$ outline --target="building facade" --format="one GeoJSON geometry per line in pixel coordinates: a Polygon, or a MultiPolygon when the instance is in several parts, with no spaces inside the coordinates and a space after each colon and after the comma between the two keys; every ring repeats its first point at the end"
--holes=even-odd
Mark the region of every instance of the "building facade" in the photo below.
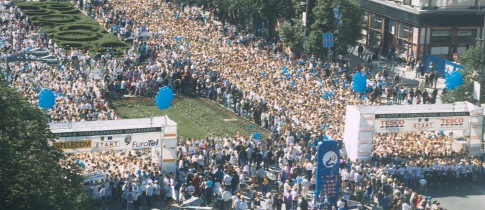
{"type": "Polygon", "coordinates": [[[384,55],[388,54],[389,50],[393,49],[398,57],[408,59],[412,56],[418,59],[422,59],[427,54],[435,55],[452,61],[454,53],[460,54],[475,45],[476,39],[484,37],[484,26],[485,0],[360,0],[361,7],[363,11],[363,18],[364,22],[362,42],[369,48],[384,55]]]}

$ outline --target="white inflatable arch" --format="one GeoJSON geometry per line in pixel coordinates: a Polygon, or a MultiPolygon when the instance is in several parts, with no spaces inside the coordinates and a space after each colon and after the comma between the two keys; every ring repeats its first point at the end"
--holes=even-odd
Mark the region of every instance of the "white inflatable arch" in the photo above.
{"type": "Polygon", "coordinates": [[[452,104],[411,105],[375,106],[347,106],[346,111],[344,141],[346,154],[351,160],[366,161],[371,158],[373,145],[373,133],[405,132],[463,130],[470,143],[469,153],[474,156],[482,154],[482,140],[483,112],[482,108],[468,102],[457,102],[452,104]]]}

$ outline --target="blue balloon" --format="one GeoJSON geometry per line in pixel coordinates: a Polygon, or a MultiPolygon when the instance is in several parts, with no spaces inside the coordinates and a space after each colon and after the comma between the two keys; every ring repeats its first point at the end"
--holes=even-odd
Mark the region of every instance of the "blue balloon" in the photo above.
{"type": "Polygon", "coordinates": [[[281,69],[283,74],[286,74],[287,73],[287,69],[286,66],[282,66],[282,68],[281,69]]]}
{"type": "Polygon", "coordinates": [[[166,87],[161,88],[158,93],[154,100],[156,105],[158,106],[160,110],[165,109],[169,107],[171,102],[173,99],[173,92],[168,86],[164,86],[166,87]]]}
{"type": "Polygon", "coordinates": [[[253,129],[253,125],[251,124],[249,124],[249,129],[253,129]]]}
{"type": "Polygon", "coordinates": [[[449,90],[453,90],[457,87],[461,85],[463,83],[463,79],[461,73],[458,71],[452,71],[450,74],[446,75],[445,80],[445,84],[447,89],[449,90]]]}
{"type": "Polygon", "coordinates": [[[54,92],[48,89],[43,89],[39,95],[38,98],[38,104],[40,108],[44,108],[47,109],[52,108],[55,103],[55,97],[54,92]]]}
{"type": "Polygon", "coordinates": [[[252,137],[255,139],[259,140],[260,138],[260,133],[259,132],[255,132],[255,134],[254,132],[252,137]]]}

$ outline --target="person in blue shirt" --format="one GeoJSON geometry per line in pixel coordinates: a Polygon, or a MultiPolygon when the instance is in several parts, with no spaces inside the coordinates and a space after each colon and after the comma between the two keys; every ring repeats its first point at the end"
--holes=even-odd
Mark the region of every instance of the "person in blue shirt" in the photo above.
{"type": "Polygon", "coordinates": [[[383,210],[389,210],[390,203],[391,201],[389,197],[390,196],[384,196],[383,198],[379,199],[378,203],[380,208],[381,206],[383,210]]]}
{"type": "Polygon", "coordinates": [[[363,197],[361,202],[363,205],[367,205],[372,203],[372,196],[373,188],[371,183],[369,182],[367,186],[366,185],[365,193],[363,197]]]}

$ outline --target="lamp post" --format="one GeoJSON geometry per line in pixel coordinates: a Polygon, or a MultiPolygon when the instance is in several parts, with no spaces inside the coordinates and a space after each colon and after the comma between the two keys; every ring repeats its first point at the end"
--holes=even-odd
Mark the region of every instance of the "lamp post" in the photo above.
{"type": "MultiPolygon", "coordinates": [[[[162,175],[164,171],[163,166],[163,154],[164,150],[166,147],[165,143],[162,143],[161,151],[160,166],[162,175]]],[[[162,139],[161,141],[163,141],[162,139]]]]}
{"type": "Polygon", "coordinates": [[[6,80],[9,84],[10,70],[9,62],[15,62],[22,61],[20,62],[38,61],[47,62],[47,61],[40,59],[35,59],[24,57],[29,54],[31,54],[29,52],[25,53],[13,54],[9,56],[8,55],[5,59],[6,65],[6,80]]]}
{"type": "Polygon", "coordinates": [[[309,0],[302,0],[300,3],[300,4],[302,8],[303,11],[304,9],[304,13],[302,15],[302,20],[304,27],[304,37],[308,36],[307,35],[308,27],[307,25],[308,21],[307,22],[308,14],[309,0]]]}
{"type": "MultiPolygon", "coordinates": [[[[482,76],[483,78],[485,60],[484,59],[484,53],[483,51],[485,50],[484,45],[484,39],[477,38],[476,41],[479,42],[480,46],[480,59],[476,61],[476,69],[475,73],[477,74],[478,78],[478,83],[480,84],[482,81],[482,76]]],[[[480,99],[480,95],[478,95],[477,106],[481,107],[480,99]]]]}

